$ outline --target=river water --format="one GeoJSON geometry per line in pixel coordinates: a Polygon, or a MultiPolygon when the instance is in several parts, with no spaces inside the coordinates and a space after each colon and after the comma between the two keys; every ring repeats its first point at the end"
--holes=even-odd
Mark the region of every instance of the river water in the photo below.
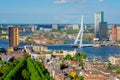
{"type": "MultiPolygon", "coordinates": [[[[98,47],[100,48],[94,47],[90,47],[76,48],[77,53],[78,52],[79,53],[84,53],[88,54],[88,58],[91,58],[98,57],[106,60],[108,57],[108,56],[118,54],[120,54],[120,47],[116,46],[104,46],[102,47],[98,47]]],[[[48,46],[48,49],[54,50],[58,49],[57,50],[61,49],[62,50],[74,50],[75,48],[74,48],[71,46],[66,46],[68,45],[64,46],[66,45],[62,46],[63,45],[59,46],[61,45],[57,46],[48,46]]]]}
{"type": "MultiPolygon", "coordinates": [[[[8,48],[8,41],[4,39],[0,39],[0,48],[8,48]]],[[[25,44],[24,43],[20,43],[19,46],[23,47],[25,44]]]]}
{"type": "MultiPolygon", "coordinates": [[[[78,53],[84,53],[88,54],[89,59],[90,58],[97,57],[101,57],[103,59],[107,59],[107,58],[109,55],[120,54],[120,47],[116,46],[102,46],[104,47],[97,48],[93,47],[89,47],[77,48],[76,49],[78,53]]],[[[48,49],[53,50],[73,50],[75,49],[71,46],[65,45],[61,45],[57,46],[48,46],[48,49]]],[[[8,41],[6,40],[0,40],[0,48],[3,47],[3,48],[7,48],[8,46],[8,41]]],[[[19,46],[24,46],[25,44],[24,43],[20,43],[19,46]]]]}

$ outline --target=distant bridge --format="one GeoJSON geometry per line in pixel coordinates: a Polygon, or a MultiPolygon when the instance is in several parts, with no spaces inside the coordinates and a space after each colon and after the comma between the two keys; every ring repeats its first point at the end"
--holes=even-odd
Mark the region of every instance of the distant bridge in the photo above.
{"type": "Polygon", "coordinates": [[[94,47],[96,45],[92,44],[82,44],[81,47],[78,45],[80,44],[57,44],[53,45],[46,45],[49,46],[72,46],[73,48],[77,48],[86,47],[94,47]]]}
{"type": "Polygon", "coordinates": [[[83,44],[83,35],[84,29],[83,25],[84,27],[83,21],[83,17],[82,15],[81,22],[81,26],[79,32],[75,41],[73,45],[73,46],[78,45],[79,48],[84,47],[93,47],[95,45],[93,44],[83,44]],[[80,42],[79,44],[77,43],[80,42]]]}

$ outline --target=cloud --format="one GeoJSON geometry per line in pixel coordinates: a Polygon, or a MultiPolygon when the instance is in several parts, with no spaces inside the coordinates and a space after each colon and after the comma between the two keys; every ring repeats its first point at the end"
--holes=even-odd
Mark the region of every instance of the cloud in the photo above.
{"type": "Polygon", "coordinates": [[[105,0],[98,0],[99,2],[103,2],[105,0]]]}
{"type": "MultiPolygon", "coordinates": [[[[83,3],[87,3],[85,2],[89,1],[91,0],[82,0],[83,3]]],[[[103,2],[105,0],[98,0],[99,2],[103,2]]]]}
{"type": "Polygon", "coordinates": [[[59,4],[69,3],[70,2],[74,0],[55,0],[54,3],[59,4]]]}
{"type": "MultiPolygon", "coordinates": [[[[86,4],[87,1],[91,1],[89,0],[54,0],[54,3],[57,4],[63,4],[75,1],[80,1],[82,5],[86,4]]],[[[104,2],[104,0],[97,0],[100,2],[104,2]]]]}

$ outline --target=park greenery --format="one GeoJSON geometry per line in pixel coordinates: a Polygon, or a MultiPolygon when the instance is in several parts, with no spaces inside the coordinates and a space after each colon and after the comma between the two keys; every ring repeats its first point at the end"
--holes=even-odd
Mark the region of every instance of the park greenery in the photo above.
{"type": "Polygon", "coordinates": [[[5,63],[2,64],[2,66],[0,66],[0,80],[52,80],[54,79],[50,77],[49,74],[42,64],[38,61],[35,61],[31,59],[27,56],[25,56],[25,57],[19,60],[13,60],[13,62],[5,63]]]}
{"type": "Polygon", "coordinates": [[[118,74],[120,74],[120,69],[117,69],[116,72],[118,74]]]}
{"type": "MultiPolygon", "coordinates": [[[[68,54],[62,59],[64,60],[68,60],[75,61],[80,65],[83,70],[84,68],[83,60],[87,59],[87,54],[83,53],[77,53],[73,56],[72,56],[69,54],[68,54]]],[[[85,79],[81,76],[78,76],[73,70],[68,76],[71,80],[74,79],[80,80],[84,80],[85,79]]],[[[62,68],[68,67],[63,63],[61,63],[62,68]]]]}
{"type": "Polygon", "coordinates": [[[32,41],[31,38],[32,37],[27,37],[25,40],[25,42],[30,44],[34,43],[33,39],[32,41]]]}
{"type": "Polygon", "coordinates": [[[13,62],[6,63],[1,61],[0,62],[1,62],[0,71],[0,80],[3,80],[14,67],[18,64],[19,60],[14,59],[13,62]]]}
{"type": "MultiPolygon", "coordinates": [[[[79,29],[68,29],[64,30],[60,29],[62,30],[53,30],[53,32],[65,33],[70,34],[75,34],[79,32],[79,29]]],[[[85,32],[83,33],[94,33],[94,29],[87,29],[83,31],[85,32]]]]}
{"type": "Polygon", "coordinates": [[[78,60],[87,59],[87,54],[83,53],[76,53],[73,57],[69,54],[68,54],[63,58],[66,60],[78,60]]]}
{"type": "Polygon", "coordinates": [[[107,69],[110,70],[116,70],[120,68],[116,66],[115,66],[110,63],[107,64],[107,69]]]}
{"type": "Polygon", "coordinates": [[[63,50],[56,50],[56,53],[63,53],[63,50]]]}
{"type": "Polygon", "coordinates": [[[83,53],[77,53],[73,56],[72,56],[69,54],[68,54],[62,59],[67,60],[73,60],[77,62],[82,68],[83,69],[84,69],[83,60],[87,59],[87,54],[83,53]]]}
{"type": "Polygon", "coordinates": [[[4,64],[3,63],[1,59],[0,61],[0,65],[4,64]]]}
{"type": "Polygon", "coordinates": [[[85,41],[91,41],[92,40],[91,37],[87,37],[89,36],[85,37],[82,39],[85,41]]]}
{"type": "Polygon", "coordinates": [[[64,32],[68,34],[75,34],[79,32],[79,30],[75,29],[70,29],[66,30],[59,30],[60,33],[63,33],[64,32]]]}
{"type": "Polygon", "coordinates": [[[0,36],[7,36],[7,34],[0,34],[0,36]]]}
{"type": "Polygon", "coordinates": [[[120,70],[118,66],[113,65],[110,63],[107,64],[107,68],[108,70],[112,70],[117,71],[115,72],[119,75],[120,74],[120,70]]]}
{"type": "Polygon", "coordinates": [[[47,51],[47,52],[44,53],[46,54],[52,54],[52,52],[51,51],[47,51]]]}
{"type": "Polygon", "coordinates": [[[94,29],[88,29],[83,31],[85,32],[83,33],[94,33],[95,32],[94,29]]]}
{"type": "Polygon", "coordinates": [[[0,50],[0,55],[2,55],[2,52],[0,50]]]}

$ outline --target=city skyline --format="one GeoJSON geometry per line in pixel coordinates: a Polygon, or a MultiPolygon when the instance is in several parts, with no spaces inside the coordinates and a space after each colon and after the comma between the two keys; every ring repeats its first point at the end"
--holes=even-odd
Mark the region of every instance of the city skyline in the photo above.
{"type": "Polygon", "coordinates": [[[94,24],[94,13],[97,12],[103,11],[104,13],[104,18],[105,22],[108,22],[108,24],[119,24],[120,18],[119,19],[120,15],[119,17],[120,12],[118,8],[120,7],[119,2],[120,4],[120,1],[118,0],[113,1],[115,2],[108,0],[73,0],[38,0],[19,0],[21,1],[15,0],[1,0],[0,3],[0,23],[21,23],[38,24],[73,24],[80,24],[81,19],[80,21],[82,14],[85,18],[85,23],[89,24],[94,24]]]}

